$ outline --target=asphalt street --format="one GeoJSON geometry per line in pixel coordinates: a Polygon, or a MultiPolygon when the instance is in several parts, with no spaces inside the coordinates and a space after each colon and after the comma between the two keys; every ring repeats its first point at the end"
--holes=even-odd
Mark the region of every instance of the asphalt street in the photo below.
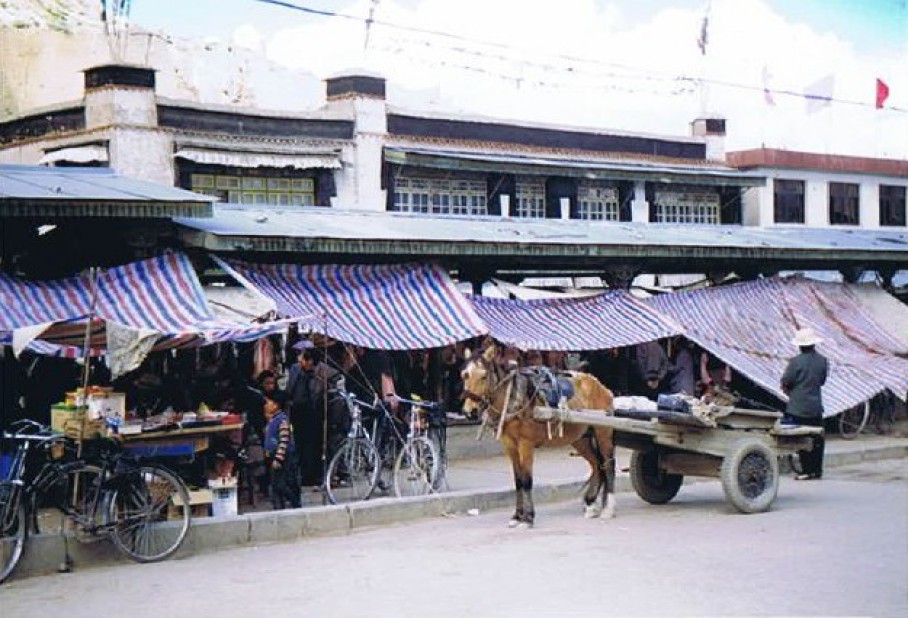
{"type": "Polygon", "coordinates": [[[686,485],[676,499],[665,506],[649,506],[630,493],[619,494],[618,518],[606,521],[582,519],[577,502],[562,502],[539,507],[537,526],[531,530],[506,529],[509,511],[498,510],[471,515],[464,513],[402,525],[358,531],[344,536],[309,538],[297,542],[215,552],[151,565],[121,564],[59,575],[14,580],[0,587],[0,609],[5,618],[62,614],[69,616],[255,616],[259,615],[378,616],[844,616],[904,617],[908,609],[908,461],[902,459],[870,462],[830,469],[822,482],[798,482],[785,478],[777,500],[767,514],[740,515],[729,508],[717,481],[686,485]]]}

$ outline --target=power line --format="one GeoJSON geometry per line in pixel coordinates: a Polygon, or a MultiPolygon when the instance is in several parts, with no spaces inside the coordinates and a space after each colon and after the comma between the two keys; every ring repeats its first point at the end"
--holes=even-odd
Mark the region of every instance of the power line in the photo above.
{"type": "MultiPolygon", "coordinates": [[[[374,18],[376,4],[374,0],[368,18],[327,10],[313,8],[282,0],[252,0],[256,2],[276,6],[309,14],[358,22],[366,25],[366,46],[369,40],[369,32],[372,25],[378,25],[393,29],[498,49],[508,52],[522,54],[534,51],[499,42],[464,36],[443,31],[404,25],[374,18]]],[[[641,79],[650,79],[656,81],[694,82],[750,91],[802,98],[809,98],[804,93],[783,89],[776,89],[711,78],[694,77],[571,55],[556,53],[548,53],[551,57],[570,63],[579,63],[622,70],[639,75],[641,79]]],[[[525,58],[509,56],[503,53],[493,54],[479,50],[443,45],[450,52],[496,60],[512,62],[549,71],[559,71],[576,75],[582,73],[602,78],[620,78],[617,74],[600,73],[577,67],[562,67],[525,58]]],[[[467,65],[439,61],[440,65],[487,74],[519,83],[526,80],[521,76],[516,76],[467,65]]],[[[874,103],[835,98],[830,96],[828,102],[864,107],[874,107],[874,103]]],[[[886,110],[905,114],[908,109],[887,105],[886,110]]],[[[426,40],[416,43],[429,47],[439,46],[426,40]]],[[[538,85],[546,85],[541,80],[538,85]]]]}

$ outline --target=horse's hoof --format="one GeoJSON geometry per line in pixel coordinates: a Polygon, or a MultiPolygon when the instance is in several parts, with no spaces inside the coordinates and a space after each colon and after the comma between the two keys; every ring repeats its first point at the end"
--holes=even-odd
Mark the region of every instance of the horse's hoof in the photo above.
{"type": "Polygon", "coordinates": [[[616,514],[614,509],[608,509],[602,512],[602,514],[601,519],[606,520],[615,518],[616,514]]]}
{"type": "Polygon", "coordinates": [[[616,512],[615,504],[616,500],[613,494],[609,494],[606,499],[606,503],[604,511],[602,513],[602,517],[605,519],[613,519],[615,516],[615,510],[616,512]]]}
{"type": "Polygon", "coordinates": [[[533,527],[533,523],[529,522],[519,522],[516,527],[519,530],[527,530],[532,528],[533,527]]]}
{"type": "Polygon", "coordinates": [[[586,506],[584,510],[584,517],[588,519],[592,519],[600,517],[602,512],[600,507],[596,505],[592,504],[586,506]]]}
{"type": "Polygon", "coordinates": [[[520,520],[516,519],[511,519],[508,523],[508,527],[511,528],[515,528],[519,526],[522,522],[520,520]]]}

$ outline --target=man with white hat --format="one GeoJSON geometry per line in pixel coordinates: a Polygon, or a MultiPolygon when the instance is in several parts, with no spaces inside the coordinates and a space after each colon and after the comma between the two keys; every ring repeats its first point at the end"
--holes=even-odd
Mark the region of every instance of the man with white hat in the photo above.
{"type": "MultiPolygon", "coordinates": [[[[810,328],[802,328],[796,332],[792,343],[800,348],[800,353],[789,361],[781,379],[781,389],[789,396],[785,415],[801,425],[823,427],[823,409],[821,389],[827,378],[828,372],[828,360],[814,349],[823,340],[810,328]]],[[[795,479],[799,480],[821,479],[825,441],[822,435],[818,435],[814,442],[814,448],[810,451],[799,451],[802,471],[795,479]]]]}

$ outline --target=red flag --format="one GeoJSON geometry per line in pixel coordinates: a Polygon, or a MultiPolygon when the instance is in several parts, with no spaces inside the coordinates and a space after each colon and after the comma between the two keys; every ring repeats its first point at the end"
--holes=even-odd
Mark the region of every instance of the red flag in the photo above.
{"type": "Polygon", "coordinates": [[[880,79],[878,77],[876,80],[876,108],[879,109],[883,108],[885,102],[889,95],[889,88],[887,84],[880,79]]]}

